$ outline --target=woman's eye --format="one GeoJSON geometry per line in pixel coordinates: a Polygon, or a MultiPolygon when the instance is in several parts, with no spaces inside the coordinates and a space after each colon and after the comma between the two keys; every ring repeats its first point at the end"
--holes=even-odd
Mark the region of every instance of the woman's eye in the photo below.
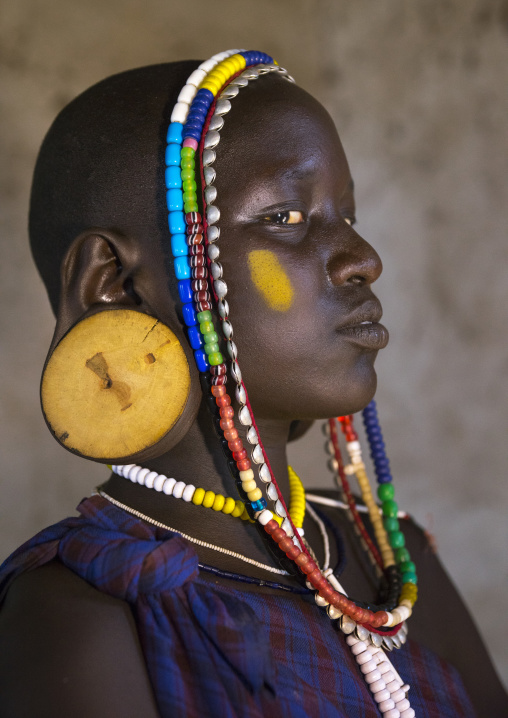
{"type": "Polygon", "coordinates": [[[273,215],[267,216],[263,219],[268,222],[271,222],[277,224],[289,225],[290,224],[299,224],[304,222],[304,217],[302,211],[293,210],[288,211],[280,212],[273,215]]]}

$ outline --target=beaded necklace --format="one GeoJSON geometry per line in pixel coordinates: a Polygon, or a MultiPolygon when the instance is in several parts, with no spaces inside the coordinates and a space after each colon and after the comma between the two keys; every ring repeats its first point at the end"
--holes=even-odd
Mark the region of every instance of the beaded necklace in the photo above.
{"type": "MultiPolygon", "coordinates": [[[[306,577],[306,581],[316,592],[316,600],[322,606],[328,605],[328,613],[348,635],[360,627],[369,632],[383,634],[381,627],[403,632],[416,596],[414,570],[405,571],[405,582],[397,605],[392,611],[363,608],[347,598],[332,575],[322,573],[299,535],[274,476],[258,431],[240,368],[227,299],[228,288],[224,279],[218,243],[220,235],[214,164],[225,116],[231,109],[231,100],[250,82],[267,73],[276,73],[292,83],[292,78],[267,55],[259,52],[229,51],[215,56],[203,63],[192,73],[180,94],[173,111],[167,137],[166,180],[169,229],[183,317],[205,394],[210,393],[215,424],[229,467],[249,514],[306,577]],[[230,360],[230,373],[236,387],[235,395],[239,405],[238,419],[247,429],[247,440],[251,447],[251,462],[233,420],[235,413],[225,387],[228,368],[220,351],[219,336],[212,318],[212,294],[216,303],[230,360]],[[203,215],[199,213],[198,183],[202,188],[203,215]],[[273,517],[273,512],[282,519],[281,526],[273,517]],[[251,465],[256,465],[260,486],[251,465]],[[267,509],[269,500],[274,512],[267,509]],[[196,153],[198,160],[198,175],[196,171],[196,153]]],[[[384,521],[396,518],[392,491],[383,488],[384,519],[380,517],[367,479],[358,441],[349,416],[341,418],[352,469],[358,480],[374,531],[377,547],[369,540],[365,527],[360,528],[358,511],[353,512],[353,517],[374,560],[395,586],[399,576],[392,544],[399,529],[392,523],[389,537],[384,521]]],[[[397,703],[389,697],[385,699],[386,686],[380,691],[372,691],[381,711],[392,718],[401,713],[397,703]]],[[[357,659],[360,666],[376,662],[359,637],[349,645],[353,648],[361,643],[357,659]]],[[[367,675],[376,672],[375,666],[368,670],[360,669],[367,675]]],[[[408,702],[404,718],[412,712],[408,702]]],[[[350,492],[344,490],[351,508],[350,492]]]]}

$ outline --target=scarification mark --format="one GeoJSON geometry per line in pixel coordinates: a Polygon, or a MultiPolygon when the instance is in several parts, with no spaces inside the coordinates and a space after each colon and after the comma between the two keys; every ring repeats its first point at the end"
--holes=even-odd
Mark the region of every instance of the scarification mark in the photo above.
{"type": "Polygon", "coordinates": [[[130,401],[131,391],[129,386],[124,382],[113,380],[108,373],[109,369],[108,365],[102,353],[99,352],[86,361],[86,367],[95,373],[102,382],[102,388],[108,390],[112,390],[116,396],[121,406],[121,411],[124,411],[132,405],[130,401]]]}

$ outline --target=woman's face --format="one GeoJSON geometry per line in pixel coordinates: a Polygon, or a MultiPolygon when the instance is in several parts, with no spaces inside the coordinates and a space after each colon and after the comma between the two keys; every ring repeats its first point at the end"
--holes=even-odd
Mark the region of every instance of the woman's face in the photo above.
{"type": "Polygon", "coordinates": [[[300,89],[278,78],[266,77],[239,92],[226,119],[217,151],[217,205],[221,211],[219,245],[239,362],[250,399],[258,418],[313,419],[356,412],[368,403],[376,390],[376,377],[373,365],[378,350],[387,344],[387,331],[378,323],[382,310],[370,287],[383,269],[377,253],[351,226],[355,218],[353,185],[347,161],[332,120],[318,102],[300,89]]]}

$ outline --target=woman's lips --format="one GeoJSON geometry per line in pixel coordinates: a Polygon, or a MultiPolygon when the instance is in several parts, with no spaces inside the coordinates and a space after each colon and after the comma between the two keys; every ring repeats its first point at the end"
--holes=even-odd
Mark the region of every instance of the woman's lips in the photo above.
{"type": "Polygon", "coordinates": [[[377,322],[366,321],[361,323],[344,327],[337,330],[337,333],[358,345],[373,350],[379,350],[385,348],[389,340],[389,333],[385,326],[377,322]]]}

